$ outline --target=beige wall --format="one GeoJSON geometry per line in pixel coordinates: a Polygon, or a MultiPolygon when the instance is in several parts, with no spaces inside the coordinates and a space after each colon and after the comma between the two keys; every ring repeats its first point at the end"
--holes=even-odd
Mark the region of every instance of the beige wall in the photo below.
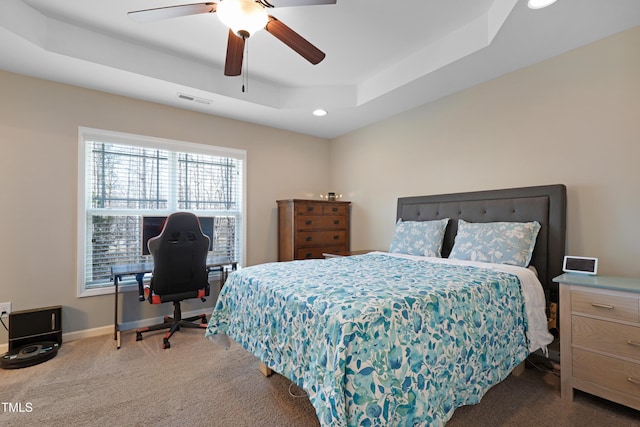
{"type": "MultiPolygon", "coordinates": [[[[0,195],[2,202],[0,213],[0,272],[0,302],[12,302],[14,311],[52,305],[63,305],[63,332],[70,332],[103,327],[113,322],[113,296],[76,298],[77,155],[78,127],[82,126],[243,149],[247,151],[247,264],[277,260],[277,220],[275,199],[307,196],[325,189],[329,170],[329,144],[327,140],[221,118],[3,72],[0,73],[0,195]]],[[[158,307],[138,303],[133,294],[127,294],[123,321],[159,316],[158,307]]],[[[187,304],[185,311],[203,306],[199,302],[187,304]]],[[[0,343],[7,342],[6,330],[0,329],[0,343]]],[[[203,305],[208,307],[213,302],[212,298],[203,305]]]]}
{"type": "Polygon", "coordinates": [[[392,238],[396,197],[561,183],[568,186],[567,254],[599,257],[601,273],[640,277],[640,28],[636,28],[536,65],[517,71],[332,141],[332,187],[353,201],[352,249],[387,248],[392,238]]]}

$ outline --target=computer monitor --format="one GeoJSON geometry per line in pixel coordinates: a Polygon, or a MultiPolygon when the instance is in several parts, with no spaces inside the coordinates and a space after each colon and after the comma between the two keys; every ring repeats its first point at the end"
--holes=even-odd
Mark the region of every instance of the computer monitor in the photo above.
{"type": "MultiPolygon", "coordinates": [[[[142,236],[141,240],[142,248],[142,255],[146,256],[150,255],[148,244],[149,239],[157,236],[162,232],[167,216],[142,216],[142,236]]],[[[214,221],[214,217],[198,217],[203,233],[209,237],[209,251],[213,251],[214,221]]]]}

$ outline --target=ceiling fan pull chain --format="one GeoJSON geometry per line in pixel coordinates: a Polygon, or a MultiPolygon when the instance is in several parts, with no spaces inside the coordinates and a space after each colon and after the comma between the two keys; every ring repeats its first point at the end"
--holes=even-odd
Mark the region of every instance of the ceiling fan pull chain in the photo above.
{"type": "Polygon", "coordinates": [[[249,48],[248,37],[245,44],[244,65],[243,82],[242,87],[242,91],[243,93],[248,92],[248,82],[249,64],[248,66],[249,60],[249,48]]]}

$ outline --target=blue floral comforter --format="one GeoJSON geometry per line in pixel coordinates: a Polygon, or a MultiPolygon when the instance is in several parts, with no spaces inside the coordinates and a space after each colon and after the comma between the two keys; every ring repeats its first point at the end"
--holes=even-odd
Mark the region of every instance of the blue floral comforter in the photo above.
{"type": "Polygon", "coordinates": [[[306,390],[323,426],[444,425],[458,406],[477,403],[488,389],[502,380],[529,355],[526,334],[527,321],[518,275],[465,265],[454,265],[394,257],[379,253],[348,257],[266,264],[245,268],[230,275],[213,311],[206,333],[211,338],[217,334],[226,334],[270,367],[306,390]]]}

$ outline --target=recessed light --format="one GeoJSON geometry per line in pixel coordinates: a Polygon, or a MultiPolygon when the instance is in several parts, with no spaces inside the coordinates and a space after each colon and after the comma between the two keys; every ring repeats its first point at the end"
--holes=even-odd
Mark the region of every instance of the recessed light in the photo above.
{"type": "Polygon", "coordinates": [[[529,0],[528,3],[528,7],[532,9],[540,9],[549,6],[557,1],[558,0],[529,0]]]}
{"type": "Polygon", "coordinates": [[[318,116],[316,117],[321,117],[327,115],[327,111],[323,109],[317,109],[313,111],[313,115],[318,116]]]}

